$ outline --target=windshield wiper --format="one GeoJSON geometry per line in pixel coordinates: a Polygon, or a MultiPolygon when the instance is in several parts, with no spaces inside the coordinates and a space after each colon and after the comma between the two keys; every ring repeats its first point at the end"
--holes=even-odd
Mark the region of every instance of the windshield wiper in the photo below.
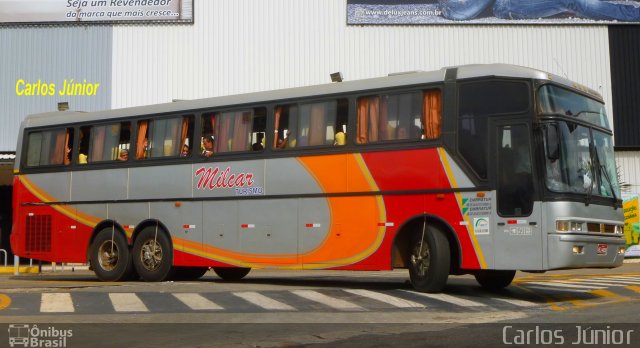
{"type": "Polygon", "coordinates": [[[613,197],[614,202],[618,201],[617,200],[617,196],[614,189],[611,179],[608,173],[608,172],[604,166],[605,165],[599,165],[601,176],[605,176],[604,177],[608,183],[613,197]]]}

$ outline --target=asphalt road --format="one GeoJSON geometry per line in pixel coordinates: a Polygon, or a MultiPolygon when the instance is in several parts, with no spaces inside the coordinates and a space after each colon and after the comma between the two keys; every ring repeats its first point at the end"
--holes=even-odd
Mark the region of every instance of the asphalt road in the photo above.
{"type": "MultiPolygon", "coordinates": [[[[37,334],[34,344],[73,347],[110,347],[124,345],[134,347],[278,347],[301,346],[334,347],[378,347],[511,346],[527,338],[531,346],[580,346],[588,343],[589,333],[597,332],[600,346],[626,334],[634,347],[640,340],[640,264],[633,263],[611,270],[575,270],[540,274],[518,273],[514,283],[504,291],[493,293],[482,290],[471,276],[452,276],[443,294],[422,294],[412,291],[406,272],[285,271],[255,270],[240,282],[223,282],[211,271],[198,281],[151,283],[138,282],[116,283],[99,282],[92,273],[85,271],[0,276],[0,345],[11,342],[9,338],[37,334]],[[59,337],[68,332],[71,337],[59,337]]],[[[26,346],[14,341],[16,347],[26,346]]]]}

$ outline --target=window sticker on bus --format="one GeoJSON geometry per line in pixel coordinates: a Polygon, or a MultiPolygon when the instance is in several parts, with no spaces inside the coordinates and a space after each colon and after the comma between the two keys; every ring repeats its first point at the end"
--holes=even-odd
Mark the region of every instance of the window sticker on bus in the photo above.
{"type": "Polygon", "coordinates": [[[233,172],[230,166],[223,169],[219,167],[201,167],[196,170],[195,175],[197,180],[196,187],[199,190],[207,190],[211,191],[217,189],[234,189],[236,195],[264,195],[264,187],[254,186],[254,173],[250,172],[233,172]]]}

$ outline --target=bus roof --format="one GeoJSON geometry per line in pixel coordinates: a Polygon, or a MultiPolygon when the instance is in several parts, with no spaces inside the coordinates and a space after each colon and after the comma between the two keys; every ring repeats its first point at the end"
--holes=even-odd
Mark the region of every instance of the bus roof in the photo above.
{"type": "Polygon", "coordinates": [[[28,116],[23,123],[22,128],[79,122],[87,122],[138,116],[192,111],[220,107],[268,102],[317,96],[336,95],[344,93],[424,84],[444,81],[447,70],[457,68],[457,79],[463,79],[492,76],[526,78],[544,80],[551,80],[582,91],[598,99],[603,99],[598,93],[564,78],[538,70],[520,66],[505,64],[478,64],[450,67],[446,67],[436,71],[401,73],[383,77],[277,90],[192,100],[179,101],[168,103],[92,112],[69,111],[41,113],[28,116]]]}

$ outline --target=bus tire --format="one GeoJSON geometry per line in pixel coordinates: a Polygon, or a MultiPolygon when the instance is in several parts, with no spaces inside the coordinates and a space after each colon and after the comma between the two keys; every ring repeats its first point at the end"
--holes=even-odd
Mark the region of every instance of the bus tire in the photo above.
{"type": "Polygon", "coordinates": [[[173,256],[170,239],[164,231],[153,227],[147,227],[141,231],[135,240],[133,248],[133,263],[136,271],[143,280],[151,282],[158,282],[167,280],[173,275],[172,258],[173,256]]]}
{"type": "Polygon", "coordinates": [[[484,270],[474,274],[477,281],[483,288],[494,291],[502,289],[510,285],[515,276],[516,271],[506,270],[484,270]]]}
{"type": "Polygon", "coordinates": [[[246,276],[250,272],[251,268],[224,267],[213,267],[214,272],[222,279],[226,281],[236,281],[240,280],[246,276]]]}
{"type": "Polygon", "coordinates": [[[450,269],[450,254],[449,241],[443,232],[431,226],[427,226],[425,231],[420,230],[415,232],[412,238],[407,262],[412,285],[414,289],[420,292],[434,293],[442,291],[446,284],[450,269]]]}
{"type": "Polygon", "coordinates": [[[134,274],[132,258],[126,238],[120,232],[109,229],[103,229],[97,234],[92,243],[89,258],[92,269],[98,278],[103,281],[122,281],[130,279],[134,274]]]}
{"type": "Polygon", "coordinates": [[[179,280],[196,280],[202,277],[210,269],[207,267],[174,267],[174,279],[179,280]]]}

